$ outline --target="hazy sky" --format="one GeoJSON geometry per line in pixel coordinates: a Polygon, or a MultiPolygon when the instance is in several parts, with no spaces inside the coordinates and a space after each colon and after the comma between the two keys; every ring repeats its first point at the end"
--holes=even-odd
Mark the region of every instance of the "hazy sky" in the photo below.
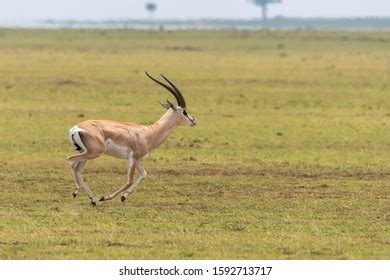
{"type": "MultiPolygon", "coordinates": [[[[0,19],[80,19],[135,18],[144,18],[148,17],[145,7],[146,0],[0,0],[0,19]]],[[[291,17],[333,17],[390,16],[390,0],[283,0],[281,4],[269,5],[269,16],[281,15],[291,17]]],[[[254,18],[260,16],[260,9],[255,7],[247,0],[154,0],[158,5],[158,9],[155,14],[155,18],[254,18]]]]}

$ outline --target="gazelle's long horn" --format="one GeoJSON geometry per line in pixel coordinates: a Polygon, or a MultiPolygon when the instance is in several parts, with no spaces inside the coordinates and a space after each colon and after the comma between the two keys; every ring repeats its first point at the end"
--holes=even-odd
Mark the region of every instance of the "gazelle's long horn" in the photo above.
{"type": "Polygon", "coordinates": [[[176,92],[179,97],[180,97],[181,101],[179,105],[180,106],[183,108],[186,108],[186,103],[184,98],[181,92],[177,87],[175,84],[174,84],[164,76],[165,75],[160,74],[172,87],[176,92]]]}
{"type": "MultiPolygon", "coordinates": [[[[145,71],[145,74],[152,80],[156,83],[160,85],[169,91],[175,98],[179,106],[183,107],[182,101],[180,93],[179,93],[173,88],[159,81],[151,76],[145,71]]],[[[185,106],[185,103],[184,104],[185,106]]]]}

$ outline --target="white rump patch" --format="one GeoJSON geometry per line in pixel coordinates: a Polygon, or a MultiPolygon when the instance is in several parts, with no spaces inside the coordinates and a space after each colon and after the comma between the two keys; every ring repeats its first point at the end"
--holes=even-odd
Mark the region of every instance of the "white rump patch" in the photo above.
{"type": "Polygon", "coordinates": [[[74,144],[77,144],[81,149],[82,147],[82,151],[86,151],[87,149],[81,139],[79,132],[85,131],[86,130],[79,128],[77,125],[73,127],[69,130],[69,140],[72,145],[76,148],[78,147],[74,144]]]}

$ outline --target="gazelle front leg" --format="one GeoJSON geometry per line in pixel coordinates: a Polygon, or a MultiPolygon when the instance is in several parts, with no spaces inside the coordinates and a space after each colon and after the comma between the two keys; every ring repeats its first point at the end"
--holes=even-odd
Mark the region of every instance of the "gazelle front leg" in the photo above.
{"type": "Polygon", "coordinates": [[[125,190],[132,185],[135,171],[135,167],[134,160],[132,156],[132,154],[129,155],[128,164],[128,177],[127,181],[124,186],[123,186],[109,195],[105,196],[102,196],[99,201],[105,201],[110,200],[114,198],[120,193],[125,190]]]}
{"type": "Polygon", "coordinates": [[[146,172],[142,165],[142,161],[140,160],[136,160],[138,161],[134,161],[135,166],[139,172],[139,176],[136,181],[136,182],[132,184],[130,188],[121,196],[121,200],[123,203],[126,199],[135,188],[139,185],[142,180],[146,178],[146,172]]]}

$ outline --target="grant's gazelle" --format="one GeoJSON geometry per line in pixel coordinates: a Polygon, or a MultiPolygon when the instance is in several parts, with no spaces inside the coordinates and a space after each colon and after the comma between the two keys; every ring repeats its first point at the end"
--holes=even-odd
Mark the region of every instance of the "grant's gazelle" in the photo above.
{"type": "Polygon", "coordinates": [[[190,116],[187,110],[185,100],[179,89],[169,80],[165,76],[161,75],[167,83],[166,84],[153,78],[146,71],[146,75],[155,82],[169,91],[175,98],[177,102],[177,106],[168,101],[166,104],[161,104],[167,111],[160,119],[150,126],[146,126],[133,123],[121,122],[106,120],[88,120],[80,123],[69,130],[69,140],[79,153],[78,155],[71,156],[67,159],[73,175],[77,187],[73,193],[74,198],[78,195],[81,187],[86,191],[93,205],[96,205],[96,199],[87,185],[81,176],[81,172],[83,167],[87,161],[98,157],[102,154],[107,154],[119,158],[128,160],[128,174],[127,182],[121,187],[112,193],[108,195],[101,197],[99,201],[106,201],[112,199],[122,192],[121,201],[124,202],[129,195],[146,176],[146,172],[142,165],[142,161],[147,158],[150,152],[161,144],[174,130],[179,125],[195,126],[197,121],[194,117],[190,116]],[[133,179],[136,168],[139,172],[139,176],[134,182],[133,179]]]}

